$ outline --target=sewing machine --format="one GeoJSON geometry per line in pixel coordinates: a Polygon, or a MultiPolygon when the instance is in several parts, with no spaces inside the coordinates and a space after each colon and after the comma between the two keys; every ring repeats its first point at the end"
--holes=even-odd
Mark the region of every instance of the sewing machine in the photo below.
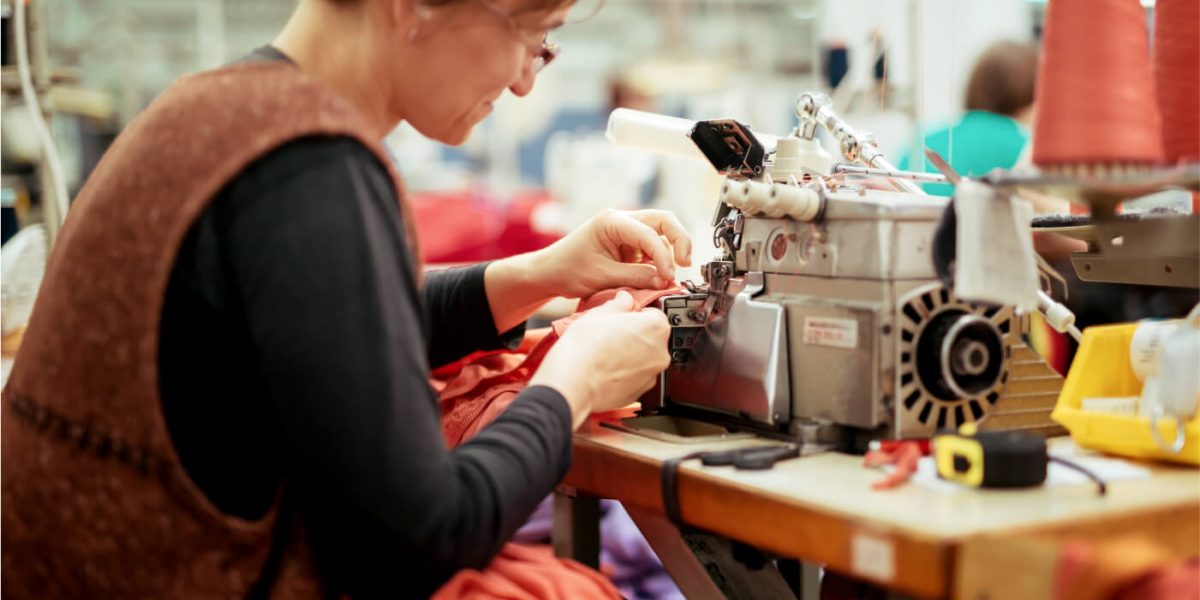
{"type": "MultiPolygon", "coordinates": [[[[662,298],[660,304],[672,327],[670,346],[673,360],[656,387],[640,399],[644,414],[681,416],[823,445],[861,446],[871,439],[929,437],[936,431],[974,421],[983,429],[1022,429],[1045,433],[1061,431],[1049,418],[1063,380],[1021,340],[1030,323],[1012,307],[970,303],[955,296],[936,275],[931,256],[934,237],[948,199],[925,195],[914,181],[941,179],[934,174],[898,172],[866,137],[838,118],[823,95],[803,94],[798,103],[799,126],[791,135],[774,139],[773,161],[754,133],[732,120],[693,123],[689,136],[698,150],[726,176],[713,222],[713,238],[723,255],[702,267],[703,283],[688,283],[687,293],[662,298]],[[838,140],[848,164],[832,165],[813,137],[819,124],[838,140]]],[[[638,138],[643,147],[653,147],[656,136],[671,153],[684,153],[677,138],[683,123],[671,119],[655,134],[641,128],[638,138]]],[[[614,113],[609,137],[629,139],[627,116],[614,113]]],[[[633,430],[640,428],[637,418],[625,422],[633,430]]]]}

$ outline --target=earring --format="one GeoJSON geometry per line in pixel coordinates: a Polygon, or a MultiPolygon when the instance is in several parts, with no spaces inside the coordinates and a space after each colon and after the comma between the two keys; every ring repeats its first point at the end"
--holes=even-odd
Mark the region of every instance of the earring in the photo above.
{"type": "Polygon", "coordinates": [[[407,41],[410,43],[416,40],[420,32],[420,25],[432,16],[430,8],[421,4],[417,4],[414,8],[414,13],[417,22],[411,27],[407,33],[407,41]]]}

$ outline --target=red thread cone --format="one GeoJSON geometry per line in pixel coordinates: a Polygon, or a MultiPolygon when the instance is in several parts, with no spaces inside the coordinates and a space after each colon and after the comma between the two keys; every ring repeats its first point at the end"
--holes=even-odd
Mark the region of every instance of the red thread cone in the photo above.
{"type": "Polygon", "coordinates": [[[1153,85],[1144,12],[1137,0],[1050,0],[1047,7],[1043,55],[1039,70],[1035,102],[1037,110],[1033,154],[1033,163],[1045,167],[1085,164],[1150,164],[1162,162],[1161,122],[1153,85]]]}
{"type": "Polygon", "coordinates": [[[1200,162],[1200,0],[1158,0],[1156,4],[1153,49],[1154,73],[1158,103],[1162,117],[1162,134],[1165,158],[1168,163],[1187,162],[1200,162]]]}

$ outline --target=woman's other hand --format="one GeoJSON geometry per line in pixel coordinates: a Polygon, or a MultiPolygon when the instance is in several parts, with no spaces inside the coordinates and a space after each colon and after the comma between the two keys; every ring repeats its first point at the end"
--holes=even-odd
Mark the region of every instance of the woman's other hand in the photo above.
{"type": "Polygon", "coordinates": [[[691,266],[692,243],[681,223],[671,212],[660,210],[619,211],[606,209],[554,244],[538,252],[539,270],[554,294],[569,297],[584,298],[602,290],[618,287],[630,287],[644,289],[664,289],[674,285],[675,266],[691,266]]]}
{"type": "Polygon", "coordinates": [[[663,312],[649,308],[636,311],[633,299],[627,292],[619,292],[614,299],[588,312],[572,323],[548,353],[528,384],[552,387],[564,396],[571,408],[574,426],[578,427],[589,413],[611,410],[627,405],[653,386],[659,374],[669,365],[670,359],[667,347],[670,327],[663,312]]]}

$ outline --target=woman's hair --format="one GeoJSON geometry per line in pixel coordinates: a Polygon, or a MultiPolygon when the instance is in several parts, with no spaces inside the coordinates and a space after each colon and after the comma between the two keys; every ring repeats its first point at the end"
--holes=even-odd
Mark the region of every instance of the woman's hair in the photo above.
{"type": "MultiPolygon", "coordinates": [[[[540,12],[548,12],[575,2],[575,0],[523,0],[521,8],[515,12],[521,14],[540,12]]],[[[419,0],[421,4],[428,6],[446,6],[473,1],[474,0],[419,0]]]]}
{"type": "Polygon", "coordinates": [[[1033,45],[1014,42],[999,42],[986,49],[976,63],[967,85],[965,93],[965,109],[986,111],[1012,117],[1033,103],[1039,53],[1033,45]]]}
{"type": "MultiPolygon", "coordinates": [[[[550,11],[574,2],[577,0],[526,0],[517,13],[524,13],[550,11]]],[[[431,7],[447,6],[469,2],[474,0],[417,0],[418,4],[431,7]]],[[[357,3],[362,0],[331,0],[336,4],[349,5],[357,3]]]]}

